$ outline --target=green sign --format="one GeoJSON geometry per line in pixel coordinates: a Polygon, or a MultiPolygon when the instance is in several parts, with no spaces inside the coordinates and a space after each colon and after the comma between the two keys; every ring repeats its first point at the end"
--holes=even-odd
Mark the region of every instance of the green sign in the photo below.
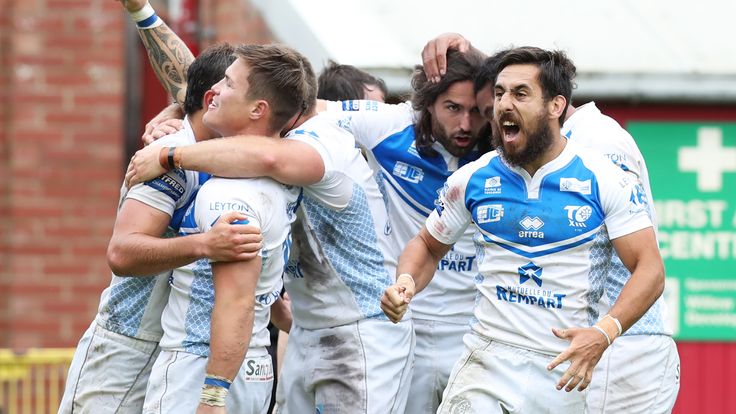
{"type": "Polygon", "coordinates": [[[666,269],[667,279],[665,294],[676,338],[684,340],[736,340],[736,123],[629,122],[627,128],[641,149],[648,167],[659,227],[659,242],[666,269]]]}

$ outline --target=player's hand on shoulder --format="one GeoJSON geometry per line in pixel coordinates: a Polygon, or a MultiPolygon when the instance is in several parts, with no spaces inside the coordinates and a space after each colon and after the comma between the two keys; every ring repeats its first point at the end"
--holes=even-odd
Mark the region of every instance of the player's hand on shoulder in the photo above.
{"type": "Polygon", "coordinates": [[[569,392],[578,387],[578,391],[583,391],[588,387],[592,379],[593,370],[600,359],[605,349],[609,346],[605,337],[598,330],[592,328],[577,328],[557,329],[553,328],[552,331],[558,338],[570,341],[570,346],[560,354],[548,365],[547,369],[552,370],[564,361],[570,361],[570,365],[557,384],[557,389],[560,390],[564,387],[565,391],[569,392]]]}
{"type": "Polygon", "coordinates": [[[173,134],[183,129],[183,120],[179,119],[168,119],[154,125],[149,122],[142,137],[143,144],[146,146],[165,136],[173,134]]]}
{"type": "Polygon", "coordinates": [[[176,103],[173,103],[165,108],[147,123],[142,138],[143,144],[146,146],[153,142],[157,139],[176,132],[183,129],[182,119],[184,118],[184,113],[180,105],[176,103]]]}
{"type": "Polygon", "coordinates": [[[160,176],[166,172],[159,160],[159,156],[161,152],[161,146],[148,146],[136,152],[131,159],[126,172],[125,181],[127,187],[129,188],[135,185],[152,179],[160,176]]]}
{"type": "Polygon", "coordinates": [[[243,213],[233,211],[224,214],[220,217],[212,228],[206,233],[205,245],[206,249],[206,257],[213,261],[240,261],[253,259],[257,256],[262,246],[262,235],[260,231],[257,227],[251,225],[237,223],[247,218],[243,213]]]}

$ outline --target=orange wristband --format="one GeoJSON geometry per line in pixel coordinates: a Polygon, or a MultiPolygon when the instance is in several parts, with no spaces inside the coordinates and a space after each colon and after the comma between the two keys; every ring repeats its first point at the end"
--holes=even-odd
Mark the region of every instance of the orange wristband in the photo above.
{"type": "Polygon", "coordinates": [[[173,165],[173,168],[180,169],[182,169],[182,153],[179,147],[172,147],[172,148],[169,153],[169,161],[170,165],[173,165]]]}
{"type": "Polygon", "coordinates": [[[162,147],[160,150],[158,159],[161,166],[163,168],[167,171],[168,171],[172,169],[169,165],[168,155],[170,147],[162,147]]]}

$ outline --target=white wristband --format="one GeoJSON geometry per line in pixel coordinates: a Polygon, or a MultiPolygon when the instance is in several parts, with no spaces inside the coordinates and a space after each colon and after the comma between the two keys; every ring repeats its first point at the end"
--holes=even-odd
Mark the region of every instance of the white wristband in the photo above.
{"type": "Polygon", "coordinates": [[[141,9],[133,12],[129,12],[132,19],[137,22],[144,20],[150,17],[156,13],[148,1],[141,9]]]}
{"type": "Polygon", "coordinates": [[[619,336],[622,335],[622,326],[619,320],[609,314],[608,314],[604,316],[612,319],[616,325],[618,329],[618,332],[619,336]]]}
{"type": "Polygon", "coordinates": [[[160,26],[163,22],[156,14],[150,3],[146,3],[144,7],[137,11],[133,12],[129,12],[131,18],[135,21],[137,26],[142,29],[148,29],[160,26]]]}
{"type": "Polygon", "coordinates": [[[608,334],[600,327],[596,325],[593,325],[592,327],[602,333],[606,339],[609,346],[611,345],[611,340],[608,334]]]}

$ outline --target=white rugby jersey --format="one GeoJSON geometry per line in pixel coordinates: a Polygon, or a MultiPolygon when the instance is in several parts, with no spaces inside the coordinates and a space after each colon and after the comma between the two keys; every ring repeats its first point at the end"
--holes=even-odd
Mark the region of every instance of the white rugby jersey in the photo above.
{"type": "Polygon", "coordinates": [[[607,241],[652,226],[647,213],[647,200],[639,183],[599,155],[581,148],[570,141],[558,157],[540,168],[532,178],[524,169],[509,167],[495,151],[464,167],[451,176],[441,195],[440,204],[427,220],[426,227],[436,239],[445,244],[455,243],[472,220],[477,230],[475,239],[480,251],[478,261],[480,273],[476,283],[480,292],[470,327],[482,335],[517,346],[551,354],[562,352],[570,343],[554,336],[550,329],[592,325],[609,309],[602,297],[614,248],[607,241]]]}
{"type": "Polygon", "coordinates": [[[294,324],[306,329],[318,329],[338,326],[367,318],[387,319],[380,308],[380,297],[394,279],[387,269],[396,267],[394,254],[386,255],[386,242],[381,236],[388,224],[385,206],[372,172],[358,149],[352,136],[323,114],[311,118],[287,135],[287,139],[294,139],[307,143],[319,153],[324,162],[325,173],[320,182],[304,188],[304,197],[293,232],[292,254],[287,267],[284,284],[292,302],[294,324]]]}
{"type": "MultiPolygon", "coordinates": [[[[401,252],[406,245],[419,231],[434,208],[440,190],[449,176],[460,167],[479,158],[479,153],[474,150],[461,159],[452,155],[438,142],[432,146],[440,155],[432,157],[419,154],[415,146],[415,131],[416,113],[408,102],[397,105],[384,104],[372,101],[328,102],[328,111],[340,111],[339,124],[353,134],[357,143],[367,150],[367,158],[386,202],[390,225],[382,235],[388,242],[393,261],[397,261],[401,252]]],[[[474,230],[469,228],[465,234],[441,260],[431,283],[412,300],[412,311],[415,318],[467,323],[472,314],[473,305],[476,294],[474,279],[478,272],[475,247],[472,240],[474,230]]],[[[395,274],[395,267],[390,270],[395,274]]]]}
{"type": "MultiPolygon", "coordinates": [[[[259,228],[263,236],[262,249],[259,253],[262,260],[261,272],[256,288],[254,323],[249,349],[270,346],[270,337],[267,328],[270,318],[270,307],[279,297],[283,285],[282,276],[290,248],[290,227],[295,218],[295,212],[300,192],[299,188],[281,184],[269,178],[229,179],[213,177],[202,186],[194,202],[188,210],[181,226],[182,235],[208,232],[221,215],[233,211],[239,211],[246,215],[248,224],[259,228]]],[[[212,270],[209,259],[201,259],[191,264],[175,269],[169,280],[171,291],[162,319],[164,334],[160,344],[162,349],[186,352],[205,357],[209,355],[211,315],[215,300],[212,270]]]]}
{"type": "MultiPolygon", "coordinates": [[[[120,277],[113,274],[110,286],[103,291],[96,320],[104,328],[120,334],[148,341],[159,341],[163,333],[161,326],[161,314],[168,299],[169,290],[167,280],[172,271],[168,271],[152,277],[120,277]]],[[[153,207],[171,216],[171,220],[168,226],[167,237],[173,236],[178,232],[183,216],[201,184],[209,178],[208,174],[194,171],[172,170],[157,178],[128,189],[122,185],[119,206],[127,199],[134,199],[153,207]]],[[[186,117],[183,122],[183,129],[174,134],[162,138],[150,145],[165,146],[179,146],[192,144],[196,142],[190,123],[186,117]]]]}
{"type": "MultiPolygon", "coordinates": [[[[648,172],[644,159],[634,140],[628,132],[624,129],[613,119],[601,113],[593,101],[577,108],[573,114],[564,124],[562,128],[562,134],[579,145],[601,153],[611,160],[623,170],[630,173],[638,179],[643,188],[648,200],[648,212],[656,230],[657,224],[648,172]]],[[[672,335],[671,326],[668,319],[668,310],[664,300],[661,296],[640,320],[624,333],[627,335],[650,334],[672,335]]],[[[624,285],[632,275],[614,252],[613,263],[609,277],[605,285],[605,292],[610,303],[615,303],[624,285]]]]}

